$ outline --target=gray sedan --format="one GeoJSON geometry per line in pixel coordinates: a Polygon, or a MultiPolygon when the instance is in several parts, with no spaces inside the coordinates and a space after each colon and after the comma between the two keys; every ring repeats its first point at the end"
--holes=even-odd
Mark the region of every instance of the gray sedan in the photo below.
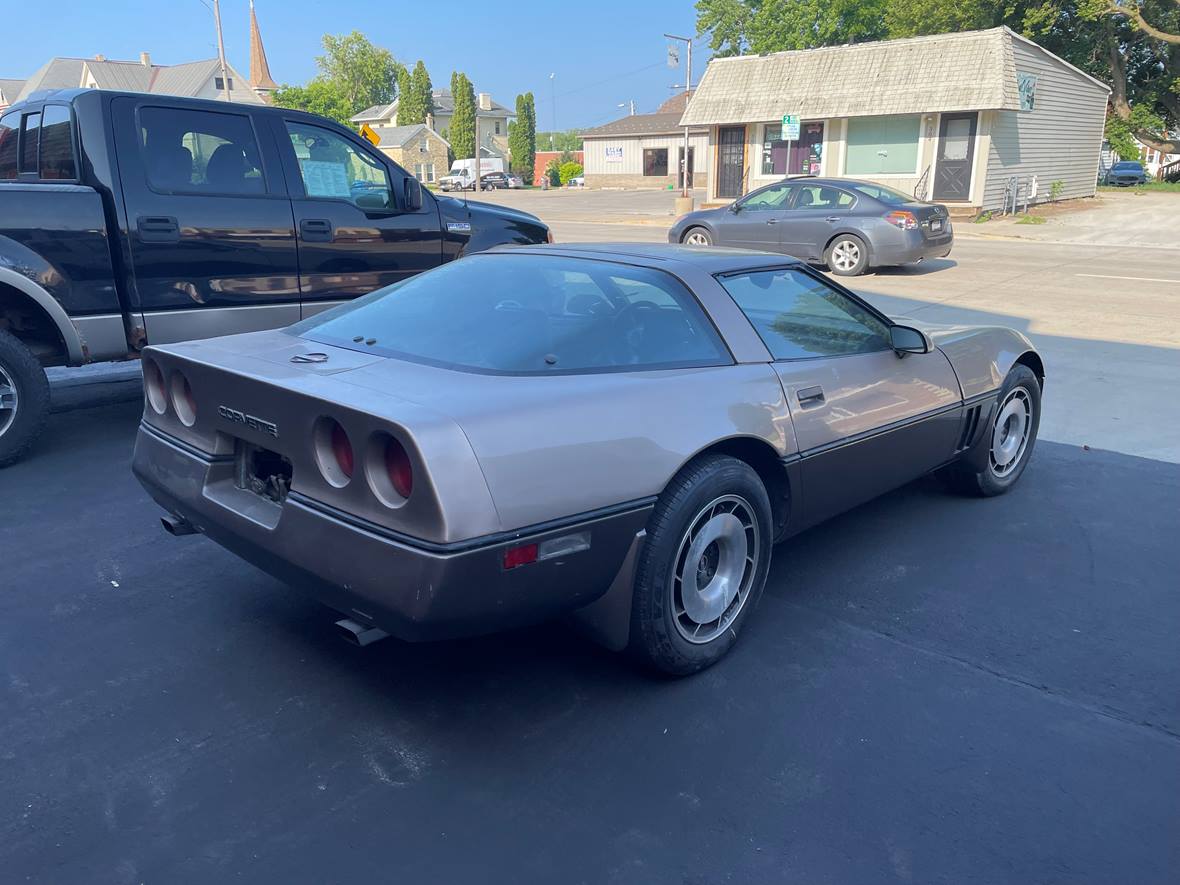
{"type": "Polygon", "coordinates": [[[826,264],[836,275],[858,275],[873,267],[907,264],[950,254],[953,242],[952,226],[946,208],[865,180],[810,178],[785,179],[755,191],[725,207],[692,212],[676,220],[668,234],[669,242],[693,245],[722,245],[785,253],[807,261],[826,264]]]}

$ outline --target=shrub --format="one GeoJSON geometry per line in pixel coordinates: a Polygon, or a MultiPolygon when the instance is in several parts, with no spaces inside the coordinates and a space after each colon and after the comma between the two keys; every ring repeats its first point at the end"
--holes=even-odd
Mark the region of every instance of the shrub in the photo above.
{"type": "Polygon", "coordinates": [[[1054,180],[1050,185],[1050,201],[1053,202],[1057,201],[1064,189],[1066,183],[1062,180],[1054,180]]]}
{"type": "Polygon", "coordinates": [[[558,169],[560,185],[565,186],[571,179],[582,175],[584,170],[581,164],[574,162],[567,162],[561,164],[558,169]]]}

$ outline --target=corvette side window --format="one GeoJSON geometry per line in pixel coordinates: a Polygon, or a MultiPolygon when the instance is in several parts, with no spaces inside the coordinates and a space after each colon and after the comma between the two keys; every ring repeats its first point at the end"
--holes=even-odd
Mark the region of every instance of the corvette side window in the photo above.
{"type": "Polygon", "coordinates": [[[777,269],[735,274],[722,277],[720,281],[755,328],[776,360],[800,359],[874,352],[890,349],[888,328],[874,315],[846,296],[813,277],[795,269],[777,269]]]}

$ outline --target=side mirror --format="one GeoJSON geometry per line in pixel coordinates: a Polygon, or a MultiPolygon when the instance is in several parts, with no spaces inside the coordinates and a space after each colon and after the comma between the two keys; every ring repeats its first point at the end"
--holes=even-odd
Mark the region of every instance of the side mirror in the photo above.
{"type": "Polygon", "coordinates": [[[741,208],[741,204],[735,201],[729,205],[728,210],[732,213],[736,214],[740,212],[741,208]]]}
{"type": "Polygon", "coordinates": [[[917,329],[901,325],[892,325],[890,329],[890,343],[895,352],[901,355],[908,353],[924,354],[930,352],[933,348],[932,342],[924,333],[917,329]]]}
{"type": "Polygon", "coordinates": [[[404,202],[406,211],[413,212],[420,210],[423,204],[423,200],[421,183],[416,178],[408,176],[405,180],[404,187],[404,202]]]}

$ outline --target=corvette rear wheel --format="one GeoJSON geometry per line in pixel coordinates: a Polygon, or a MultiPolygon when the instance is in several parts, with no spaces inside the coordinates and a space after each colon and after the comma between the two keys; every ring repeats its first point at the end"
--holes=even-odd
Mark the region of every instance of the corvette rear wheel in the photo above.
{"type": "Polygon", "coordinates": [[[1041,401],[1041,387],[1036,375],[1025,365],[1017,364],[1009,373],[1001,390],[991,421],[974,448],[948,470],[948,476],[961,491],[982,496],[993,496],[1005,493],[1018,481],[1031,457],[1038,433],[1041,401]]]}
{"type": "Polygon", "coordinates": [[[682,243],[687,245],[698,246],[707,246],[712,245],[712,240],[708,231],[700,227],[693,227],[682,237],[682,243]]]}
{"type": "Polygon", "coordinates": [[[713,455],[700,458],[681,471],[660,497],[649,522],[647,539],[638,564],[632,609],[631,651],[656,669],[670,675],[687,675],[712,665],[728,652],[763,590],[769,566],[771,546],[771,512],[767,492],[756,472],[746,463],[727,456],[713,455]]]}

